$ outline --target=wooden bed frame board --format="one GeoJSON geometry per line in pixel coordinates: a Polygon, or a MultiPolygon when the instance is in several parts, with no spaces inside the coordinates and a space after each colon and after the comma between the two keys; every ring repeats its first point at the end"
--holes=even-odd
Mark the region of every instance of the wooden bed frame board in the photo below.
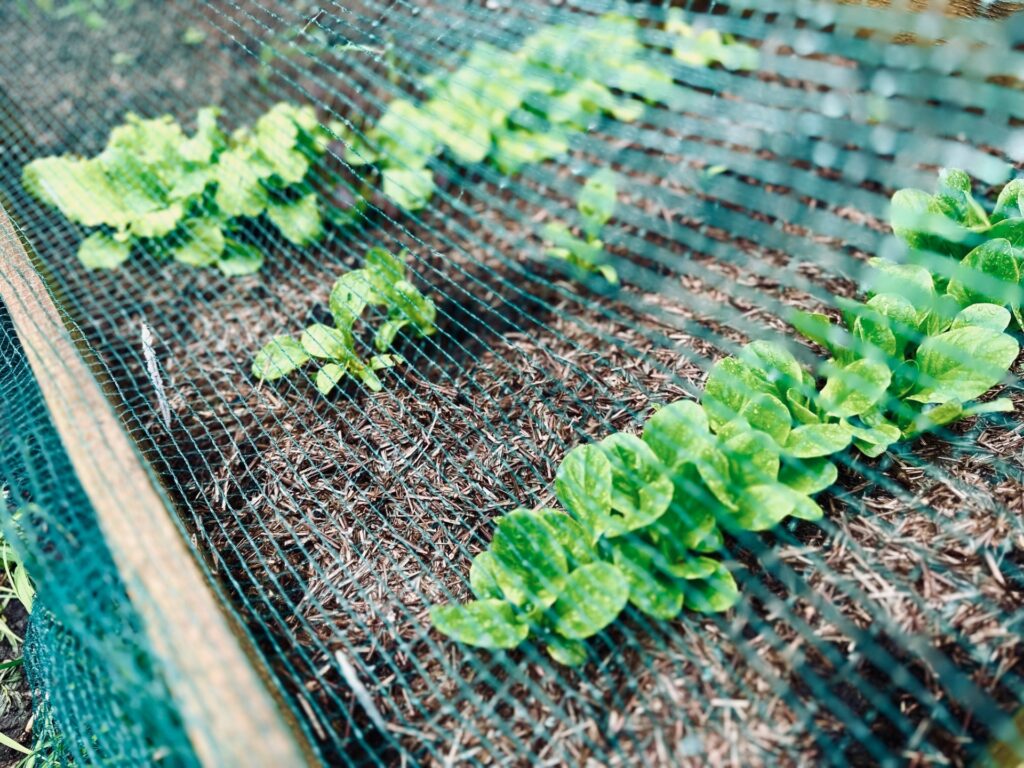
{"type": "Polygon", "coordinates": [[[290,768],[313,764],[311,753],[293,718],[257,670],[254,650],[224,608],[172,517],[172,513],[78,348],[8,216],[0,206],[0,297],[5,303],[61,439],[79,479],[94,508],[104,536],[159,661],[165,666],[166,679],[199,760],[206,766],[244,766],[248,768],[290,768]]]}

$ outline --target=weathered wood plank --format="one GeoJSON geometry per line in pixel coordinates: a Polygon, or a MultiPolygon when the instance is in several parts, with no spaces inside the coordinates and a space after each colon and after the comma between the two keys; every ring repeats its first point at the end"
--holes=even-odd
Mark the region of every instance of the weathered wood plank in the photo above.
{"type": "Polygon", "coordinates": [[[82,485],[94,506],[101,529],[159,660],[163,663],[168,685],[182,714],[194,748],[203,765],[285,768],[310,764],[294,725],[246,654],[246,642],[240,636],[175,524],[163,498],[78,348],[6,213],[0,207],[0,297],[6,305],[57,430],[82,485]]]}

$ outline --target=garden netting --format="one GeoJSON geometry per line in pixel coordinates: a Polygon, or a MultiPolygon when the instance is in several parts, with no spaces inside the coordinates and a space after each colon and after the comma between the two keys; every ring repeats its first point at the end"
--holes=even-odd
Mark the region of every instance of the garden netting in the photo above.
{"type": "MultiPolygon", "coordinates": [[[[315,760],[325,765],[958,765],[1024,754],[1013,718],[1023,700],[1024,547],[1020,363],[1015,359],[990,412],[887,446],[874,459],[852,450],[837,454],[838,480],[818,497],[822,519],[789,518],[767,531],[728,531],[712,557],[738,586],[731,608],[715,612],[687,592],[679,615],[663,620],[633,606],[582,644],[583,665],[562,664],[531,638],[513,650],[481,649],[437,631],[430,608],[470,600],[470,565],[512,510],[558,507],[557,470],[570,451],[617,433],[637,434],[659,406],[700,397],[711,366],[755,339],[783,343],[808,365],[822,347],[796,343],[794,309],[837,316],[871,287],[870,258],[910,264],[909,247],[890,227],[890,198],[901,188],[935,189],[941,168],[963,168],[974,180],[972,204],[988,212],[1024,158],[1024,22],[1012,5],[956,2],[938,7],[780,0],[711,3],[503,0],[18,2],[0,3],[0,184],[13,237],[31,254],[53,301],[239,634],[315,760]],[[84,183],[70,197],[24,174],[28,163],[56,155],[96,156],[125,121],[170,115],[191,136],[215,117],[227,131],[253,125],[280,103],[305,111],[252,134],[280,178],[295,161],[302,196],[260,201],[246,218],[246,168],[218,178],[217,206],[238,208],[237,245],[225,245],[217,224],[168,259],[161,222],[146,219],[154,237],[120,241],[91,209],[105,201],[84,183]],[[326,396],[313,364],[281,377],[256,375],[289,360],[254,358],[272,339],[338,318],[331,286],[378,253],[405,254],[407,300],[429,298],[436,316],[396,329],[377,368],[327,369],[326,396]],[[275,139],[314,136],[301,150],[273,159],[275,139]],[[295,213],[309,199],[316,223],[295,213]]],[[[79,437],[57,429],[10,314],[0,313],[0,480],[5,485],[4,532],[22,554],[39,592],[25,653],[39,747],[61,765],[233,765],[237,744],[199,760],[192,735],[204,725],[175,698],[181,672],[155,649],[131,581],[65,449],[79,437]]],[[[125,139],[121,183],[148,200],[145,160],[163,138],[125,139]]],[[[392,320],[370,305],[364,327],[392,320]]],[[[961,382],[988,363],[975,360],[957,374],[961,382]]]]}

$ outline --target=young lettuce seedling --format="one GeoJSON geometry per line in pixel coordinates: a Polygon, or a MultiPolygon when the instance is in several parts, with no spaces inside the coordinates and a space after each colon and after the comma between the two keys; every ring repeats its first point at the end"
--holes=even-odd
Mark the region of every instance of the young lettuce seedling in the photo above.
{"type": "MultiPolygon", "coordinates": [[[[560,24],[543,27],[525,40],[520,48],[511,52],[482,42],[473,47],[460,68],[428,79],[423,88],[430,96],[418,105],[406,99],[394,100],[364,140],[352,138],[346,159],[350,164],[375,165],[380,171],[383,193],[408,211],[423,208],[436,188],[430,162],[443,152],[463,164],[491,163],[503,174],[517,174],[523,167],[565,154],[571,137],[584,133],[602,115],[626,122],[636,121],[643,113],[645,103],[668,102],[679,87],[642,38],[642,28],[634,18],[608,13],[591,24],[560,24]]],[[[733,70],[756,67],[758,51],[709,30],[698,35],[677,16],[670,16],[664,31],[675,39],[674,56],[693,67],[720,63],[733,70]]]]}
{"type": "Polygon", "coordinates": [[[608,258],[600,234],[604,226],[614,213],[617,197],[618,177],[612,170],[604,169],[595,174],[583,187],[578,198],[577,207],[582,218],[582,230],[584,238],[576,237],[564,222],[552,222],[544,227],[543,236],[552,244],[547,251],[548,256],[563,260],[584,271],[599,274],[610,284],[615,285],[619,282],[617,270],[607,262],[608,258]]]}
{"type": "Polygon", "coordinates": [[[376,372],[403,362],[400,356],[386,353],[402,329],[411,328],[418,337],[425,337],[436,332],[436,308],[433,301],[425,296],[406,279],[405,251],[396,257],[381,248],[371,248],[366,255],[364,268],[347,272],[334,283],[328,304],[336,325],[314,324],[305,329],[298,340],[288,335],[276,336],[256,354],[252,367],[253,375],[261,380],[275,380],[296,371],[312,359],[322,363],[315,377],[317,389],[326,396],[347,375],[358,379],[371,391],[381,391],[382,384],[376,372]],[[368,306],[383,308],[387,317],[375,330],[374,345],[378,353],[364,360],[357,350],[354,327],[368,306]]]}

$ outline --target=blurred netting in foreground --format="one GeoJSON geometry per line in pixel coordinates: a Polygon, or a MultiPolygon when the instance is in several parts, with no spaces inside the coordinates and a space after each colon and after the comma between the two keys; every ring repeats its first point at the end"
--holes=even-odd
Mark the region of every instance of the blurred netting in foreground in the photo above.
{"type": "MultiPolygon", "coordinates": [[[[756,67],[698,66],[674,53],[665,4],[590,1],[135,2],[96,4],[103,23],[47,14],[41,3],[4,3],[0,9],[0,190],[61,305],[99,362],[113,403],[174,503],[174,511],[323,763],[356,764],[966,764],[1000,735],[1022,700],[1022,392],[1008,386],[1015,408],[894,449],[878,460],[845,459],[819,524],[796,522],[725,548],[743,597],[731,612],[656,622],[634,611],[590,642],[591,662],[577,672],[554,663],[537,647],[495,654],[459,645],[430,628],[429,606],[467,598],[470,559],[490,540],[493,519],[515,507],[551,505],[554,469],[572,446],[640,425],[653,406],[695,394],[709,365],[747,339],[791,339],[784,308],[829,309],[861,292],[864,261],[875,254],[903,258],[888,226],[889,198],[900,187],[931,189],[940,166],[967,168],[989,200],[1024,158],[1024,22],[1010,6],[954,5],[931,13],[825,2],[737,2],[680,8],[696,30],[719,30],[756,50],[756,67]],[[438,74],[456,69],[480,43],[514,51],[550,25],[593,26],[608,12],[637,21],[637,39],[671,84],[628,122],[595,112],[556,157],[509,172],[443,154],[429,162],[437,186],[428,204],[411,214],[382,193],[314,244],[300,249],[260,222],[249,233],[267,259],[261,273],[234,279],[137,253],[117,271],[86,271],[75,255],[84,232],[24,193],[20,169],[35,158],[62,153],[96,154],[128,111],[192,123],[199,108],[218,105],[228,126],[247,125],[280,100],[312,105],[323,125],[339,120],[349,136],[362,137],[396,99],[422,100],[438,74]],[[331,283],[373,246],[408,252],[413,281],[438,304],[437,335],[401,343],[406,365],[384,374],[382,392],[350,384],[325,399],[299,376],[261,384],[250,375],[253,354],[271,337],[322,319],[331,283]],[[577,196],[587,179],[610,167],[620,176],[617,210],[601,235],[623,286],[582,278],[545,256],[544,224],[574,220],[577,196]],[[148,371],[141,327],[149,328],[161,384],[148,371]]],[[[41,595],[27,654],[42,740],[75,765],[191,765],[195,760],[157,659],[150,649],[9,323],[1,318],[0,477],[10,490],[6,524],[22,548],[41,595]]],[[[374,176],[333,142],[316,184],[320,197],[343,212],[374,176]]],[[[577,50],[574,66],[602,58],[602,50],[577,50]]],[[[406,158],[400,146],[382,150],[399,169],[406,158]]]]}

